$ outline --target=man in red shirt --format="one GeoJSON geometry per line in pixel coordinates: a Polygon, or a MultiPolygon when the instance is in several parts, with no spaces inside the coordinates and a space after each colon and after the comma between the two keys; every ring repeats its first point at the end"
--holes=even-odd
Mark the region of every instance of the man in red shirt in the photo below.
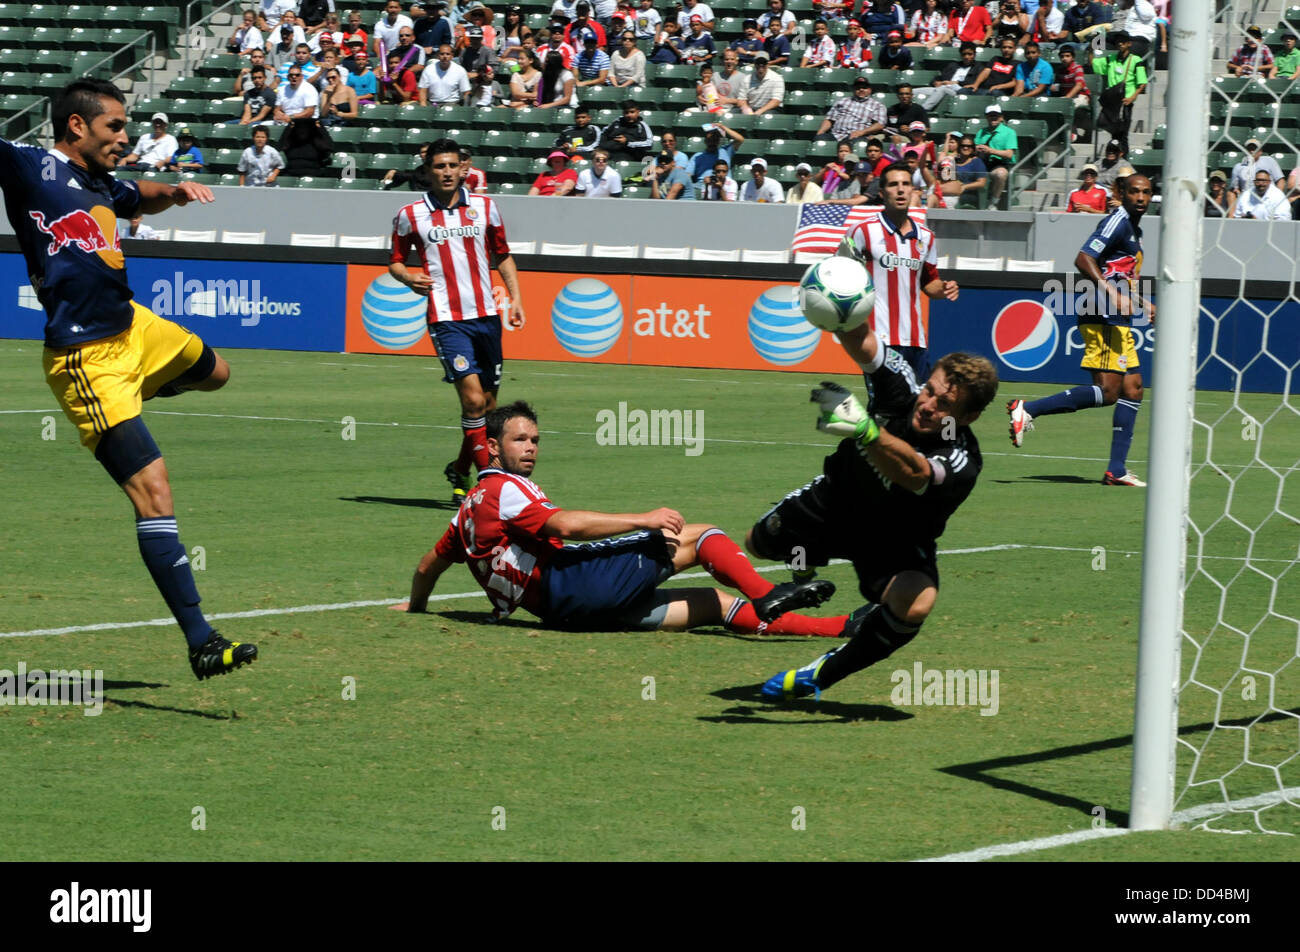
{"type": "Polygon", "coordinates": [[[988,11],[985,7],[970,0],[957,0],[949,19],[949,29],[953,45],[958,46],[963,42],[972,42],[979,46],[985,46],[992,34],[992,24],[988,11]]]}
{"type": "Polygon", "coordinates": [[[1095,164],[1090,163],[1083,166],[1081,173],[1081,187],[1071,192],[1068,199],[1067,211],[1094,214],[1104,214],[1107,210],[1108,190],[1097,185],[1098,170],[1095,164]]]}
{"type": "Polygon", "coordinates": [[[560,509],[531,479],[538,457],[539,432],[536,414],[526,402],[519,401],[487,414],[487,441],[491,461],[435,546],[422,558],[412,579],[411,598],[392,609],[423,613],[438,578],[455,563],[464,562],[492,602],[494,617],[502,620],[520,606],[540,618],[548,627],[573,631],[674,630],[721,624],[736,632],[837,637],[848,617],[813,618],[792,613],[793,608],[819,604],[833,595],[834,586],[824,580],[776,585],[760,576],[735,542],[713,524],[689,524],[672,508],[625,514],[560,509]],[[714,588],[660,590],[658,586],[678,572],[698,564],[721,583],[740,590],[751,602],[714,588]],[[602,540],[593,544],[563,545],[561,540],[602,540]]]}
{"type": "Polygon", "coordinates": [[[418,79],[412,68],[402,66],[402,54],[395,50],[387,55],[387,78],[379,77],[380,103],[400,105],[417,99],[418,79]]]}
{"type": "Polygon", "coordinates": [[[460,155],[462,166],[462,185],[472,194],[482,195],[487,193],[487,183],[484,171],[472,166],[472,151],[463,145],[460,150],[460,155]]]}
{"type": "Polygon", "coordinates": [[[548,155],[547,162],[549,170],[540,174],[535,180],[528,193],[531,196],[552,196],[559,197],[571,194],[578,183],[577,171],[567,167],[569,156],[561,150],[555,150],[548,155]]]}

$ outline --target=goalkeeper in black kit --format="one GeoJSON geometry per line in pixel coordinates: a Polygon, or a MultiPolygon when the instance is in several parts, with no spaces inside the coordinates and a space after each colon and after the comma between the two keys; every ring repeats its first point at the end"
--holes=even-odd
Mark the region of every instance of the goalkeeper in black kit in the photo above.
{"type": "Polygon", "coordinates": [[[925,384],[918,385],[906,360],[880,342],[868,323],[839,335],[843,348],[863,368],[868,398],[866,408],[847,388],[828,382],[811,393],[821,409],[817,429],[845,437],[825,462],[822,475],[788,495],[753,526],[745,540],[754,555],[790,562],[801,552],[808,566],[825,566],[832,557],[851,560],[868,604],[852,613],[842,634],[850,640],[804,667],[778,672],[761,687],[765,698],[781,700],[812,695],[885,658],[912,640],[936,604],[939,584],[936,543],[949,518],[972,491],[983,463],[978,443],[969,427],[996,395],[998,380],[993,365],[982,356],[952,352],[938,361],[925,384]]]}

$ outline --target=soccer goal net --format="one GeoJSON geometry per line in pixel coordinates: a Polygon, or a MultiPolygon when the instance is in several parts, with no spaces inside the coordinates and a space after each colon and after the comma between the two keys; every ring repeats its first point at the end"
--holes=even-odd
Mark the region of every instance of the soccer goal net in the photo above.
{"type": "Polygon", "coordinates": [[[1169,25],[1170,76],[1165,127],[1154,130],[1153,147],[1163,147],[1161,226],[1149,490],[1145,535],[1131,826],[1138,829],[1181,827],[1233,833],[1300,834],[1300,429],[1297,377],[1300,372],[1300,301],[1296,294],[1300,225],[1292,221],[1291,204],[1300,194],[1300,85],[1288,35],[1300,37],[1300,9],[1269,2],[1179,0],[1169,25]]]}

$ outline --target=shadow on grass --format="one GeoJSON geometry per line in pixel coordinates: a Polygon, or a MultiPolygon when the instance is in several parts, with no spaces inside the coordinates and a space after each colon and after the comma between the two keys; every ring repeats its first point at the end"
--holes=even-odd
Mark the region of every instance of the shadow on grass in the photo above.
{"type": "MultiPolygon", "coordinates": [[[[112,705],[125,708],[138,708],[167,713],[173,713],[215,720],[229,720],[238,719],[238,715],[233,711],[229,714],[181,708],[113,697],[104,692],[102,698],[103,705],[112,705]]],[[[102,690],[106,692],[110,690],[163,689],[169,688],[171,684],[158,682],[122,681],[105,679],[102,683],[102,690]]],[[[26,683],[29,688],[34,685],[45,685],[51,697],[58,689],[59,679],[41,678],[28,679],[26,683]]],[[[92,682],[85,682],[86,688],[96,687],[92,682]]]]}
{"type": "Polygon", "coordinates": [[[1020,477],[1013,479],[1006,479],[992,480],[999,484],[1014,485],[1029,482],[1044,482],[1066,484],[1081,484],[1100,485],[1100,480],[1096,478],[1091,478],[1075,475],[1051,475],[1032,475],[1020,477]]]}
{"type": "Polygon", "coordinates": [[[713,723],[736,724],[800,725],[818,723],[845,723],[867,721],[897,721],[911,719],[914,715],[891,706],[868,704],[850,704],[822,699],[806,698],[780,703],[773,703],[761,695],[760,686],[751,684],[716,690],[711,695],[727,701],[749,702],[724,710],[720,715],[700,716],[698,720],[713,723]],[[814,716],[804,719],[790,719],[790,713],[806,713],[814,716]],[[769,716],[778,713],[784,716],[775,717],[769,716]]]}
{"type": "MultiPolygon", "coordinates": [[[[991,775],[989,771],[1028,764],[1037,764],[1107,750],[1131,746],[1134,737],[1130,734],[1081,744],[1066,746],[1029,754],[1013,755],[939,768],[941,772],[964,779],[985,783],[995,788],[1040,800],[1061,807],[1077,810],[1090,817],[1096,804],[1059,792],[1048,790],[1018,781],[991,775]]],[[[1242,727],[1279,720],[1300,714],[1300,708],[1294,708],[1289,712],[1276,712],[1259,718],[1246,717],[1218,722],[1218,727],[1242,727]]],[[[1129,812],[1107,807],[1107,822],[1116,826],[1128,827],[1129,812]]],[[[1212,721],[1178,728],[1179,737],[1208,731],[1216,726],[1212,721]]]]}
{"type": "Polygon", "coordinates": [[[543,631],[550,631],[539,621],[530,621],[526,619],[507,618],[502,620],[496,620],[490,612],[475,612],[459,610],[449,611],[430,611],[425,614],[461,624],[471,624],[489,626],[500,628],[516,628],[543,631]]]}
{"type": "Polygon", "coordinates": [[[228,714],[151,704],[146,702],[112,698],[104,695],[104,703],[126,708],[139,708],[154,711],[187,715],[206,719],[226,721],[238,719],[238,715],[232,712],[228,714]]]}
{"type": "Polygon", "coordinates": [[[446,500],[419,498],[409,498],[378,496],[355,496],[353,497],[337,497],[342,501],[370,504],[374,503],[419,508],[445,510],[455,510],[459,506],[446,500]]]}

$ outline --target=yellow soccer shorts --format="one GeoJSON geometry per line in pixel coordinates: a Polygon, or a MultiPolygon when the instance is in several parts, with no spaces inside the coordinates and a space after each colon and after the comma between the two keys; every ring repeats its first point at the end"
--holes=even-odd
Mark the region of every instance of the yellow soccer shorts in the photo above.
{"type": "Polygon", "coordinates": [[[1123,374],[1136,371],[1140,364],[1132,330],[1128,327],[1105,324],[1080,324],[1079,329],[1086,349],[1080,367],[1090,370],[1110,371],[1123,374]]]}
{"type": "Polygon", "coordinates": [[[141,414],[143,400],[152,397],[160,387],[191,368],[203,354],[203,341],[196,335],[133,301],[134,314],[131,327],[117,335],[71,348],[45,348],[44,355],[45,378],[68,418],[77,426],[82,444],[94,452],[102,435],[114,426],[141,414]]]}

